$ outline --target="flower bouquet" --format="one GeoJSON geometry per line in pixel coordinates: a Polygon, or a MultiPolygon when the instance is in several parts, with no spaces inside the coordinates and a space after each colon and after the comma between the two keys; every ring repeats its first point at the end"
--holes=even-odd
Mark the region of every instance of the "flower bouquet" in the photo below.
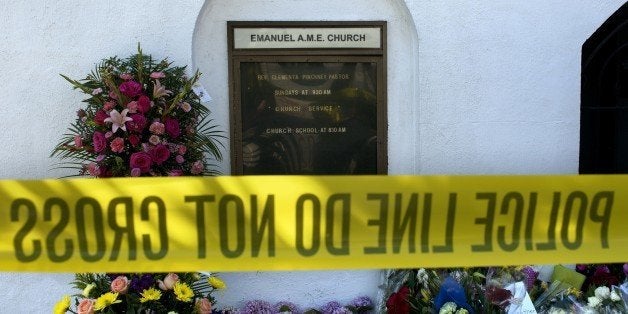
{"type": "Polygon", "coordinates": [[[600,313],[628,313],[628,263],[626,264],[578,265],[573,269],[558,265],[554,266],[550,277],[541,279],[538,270],[532,266],[429,269],[408,269],[387,271],[387,280],[382,286],[385,297],[385,307],[380,311],[393,314],[424,313],[563,313],[591,314],[600,313]]]}
{"type": "Polygon", "coordinates": [[[200,75],[198,71],[190,78],[185,75],[185,67],[172,66],[166,59],[157,62],[149,55],[144,55],[138,46],[138,53],[126,59],[114,57],[103,60],[85,79],[78,81],[63,75],[61,76],[89,97],[85,98],[86,108],[78,110],[76,120],[53,150],[51,157],[59,157],[62,161],[59,167],[79,170],[73,175],[86,175],[97,177],[212,175],[217,173],[206,160],[221,160],[218,138],[224,137],[209,117],[209,110],[201,104],[199,97],[192,90],[200,75]]]}
{"type": "MultiPolygon", "coordinates": [[[[203,175],[217,175],[213,162],[221,159],[220,140],[223,136],[209,117],[210,111],[202,105],[193,88],[200,76],[198,71],[189,78],[185,73],[185,67],[172,66],[167,59],[157,60],[143,53],[138,44],[138,53],[124,59],[114,57],[102,60],[85,79],[75,80],[63,75],[65,79],[87,96],[85,108],[78,110],[76,120],[53,150],[51,156],[62,159],[57,168],[77,170],[69,176],[90,176],[99,178],[118,177],[203,175]]],[[[191,273],[168,274],[147,273],[143,274],[75,274],[74,287],[83,291],[76,299],[73,311],[69,295],[55,306],[55,313],[160,313],[210,313],[214,298],[210,295],[214,290],[225,286],[217,278],[207,274],[191,273]]]]}
{"type": "Polygon", "coordinates": [[[75,274],[74,287],[83,293],[76,295],[75,304],[71,305],[71,297],[67,294],[57,303],[54,309],[55,314],[68,312],[81,314],[98,313],[197,313],[202,314],[217,313],[211,309],[215,301],[212,293],[216,290],[225,288],[225,284],[219,278],[207,273],[161,274],[75,274]]]}

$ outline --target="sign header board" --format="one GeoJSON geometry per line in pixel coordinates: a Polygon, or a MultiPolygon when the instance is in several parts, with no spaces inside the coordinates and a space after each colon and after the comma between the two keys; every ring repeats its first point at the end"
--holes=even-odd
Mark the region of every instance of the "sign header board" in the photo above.
{"type": "Polygon", "coordinates": [[[287,27],[275,28],[266,27],[256,28],[242,28],[234,28],[234,49],[311,49],[315,48],[328,49],[342,48],[345,49],[380,49],[382,45],[382,27],[307,27],[291,28],[287,27]]]}

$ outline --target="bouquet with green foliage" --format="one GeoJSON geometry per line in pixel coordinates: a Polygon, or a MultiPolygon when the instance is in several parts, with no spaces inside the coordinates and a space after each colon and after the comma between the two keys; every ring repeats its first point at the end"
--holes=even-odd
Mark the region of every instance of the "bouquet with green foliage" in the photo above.
{"type": "MultiPolygon", "coordinates": [[[[50,155],[63,160],[58,167],[78,170],[71,176],[114,177],[213,175],[218,173],[213,162],[221,159],[219,138],[225,137],[209,117],[210,111],[202,105],[199,97],[194,93],[193,88],[200,75],[197,71],[191,78],[185,74],[185,67],[172,66],[166,58],[159,61],[143,53],[138,45],[138,53],[124,59],[113,57],[103,60],[85,79],[75,80],[63,75],[65,79],[87,96],[85,108],[78,110],[76,120],[50,155]]],[[[127,274],[76,274],[74,286],[84,292],[77,295],[73,307],[70,296],[66,296],[55,306],[54,313],[169,313],[211,313],[214,299],[210,294],[216,289],[224,288],[224,284],[217,278],[207,274],[192,273],[166,274],[157,273],[127,274]]]]}
{"type": "Polygon", "coordinates": [[[69,295],[64,296],[56,305],[54,309],[55,314],[70,312],[83,314],[96,313],[197,313],[202,314],[217,313],[212,308],[215,302],[212,293],[216,290],[225,288],[224,282],[217,277],[207,273],[159,274],[87,274],[75,274],[74,287],[83,293],[75,295],[74,306],[69,295]]]}
{"type": "Polygon", "coordinates": [[[85,100],[86,108],[78,110],[76,120],[51,154],[63,160],[59,167],[79,170],[76,175],[89,175],[95,177],[210,175],[216,174],[215,165],[208,164],[208,160],[221,160],[218,139],[223,136],[209,117],[209,110],[201,104],[199,97],[192,90],[200,75],[197,71],[191,78],[185,74],[185,67],[172,66],[167,59],[156,61],[149,55],[144,55],[138,45],[138,53],[125,59],[114,57],[105,59],[84,79],[78,81],[62,75],[68,82],[88,96],[85,100]]]}

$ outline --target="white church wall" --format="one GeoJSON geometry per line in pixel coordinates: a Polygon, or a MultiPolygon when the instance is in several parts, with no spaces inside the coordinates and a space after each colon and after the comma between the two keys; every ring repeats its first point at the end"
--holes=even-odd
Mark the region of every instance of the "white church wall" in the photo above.
{"type": "MultiPolygon", "coordinates": [[[[227,127],[226,54],[224,20],[276,20],[301,19],[352,20],[385,19],[389,22],[388,70],[389,142],[390,173],[456,174],[479,173],[576,173],[578,164],[580,60],[580,46],[595,29],[625,1],[617,0],[544,1],[540,0],[495,2],[487,0],[469,2],[430,0],[386,1],[345,1],[346,5],[328,1],[298,0],[233,1],[213,0],[130,2],[23,1],[7,0],[0,11],[0,122],[1,126],[0,178],[32,179],[57,177],[67,173],[49,170],[55,161],[48,157],[53,146],[74,118],[74,113],[81,105],[81,97],[58,74],[63,73],[75,78],[85,76],[100,59],[113,55],[129,56],[140,41],[145,52],[161,57],[169,56],[173,62],[206,69],[202,82],[215,99],[210,106],[227,127]],[[418,35],[418,43],[401,41],[418,35]],[[198,44],[209,37],[214,41],[198,44]]],[[[240,288],[255,282],[265,296],[276,298],[295,296],[292,301],[306,305],[328,292],[344,300],[368,290],[370,295],[375,295],[375,272],[340,272],[334,277],[337,282],[347,281],[357,284],[347,288],[314,276],[304,277],[300,273],[230,274],[229,289],[222,298],[225,303],[242,301],[237,295],[240,288]]],[[[9,284],[0,298],[0,313],[47,313],[62,294],[70,293],[71,274],[1,273],[0,280],[9,284]]]]}

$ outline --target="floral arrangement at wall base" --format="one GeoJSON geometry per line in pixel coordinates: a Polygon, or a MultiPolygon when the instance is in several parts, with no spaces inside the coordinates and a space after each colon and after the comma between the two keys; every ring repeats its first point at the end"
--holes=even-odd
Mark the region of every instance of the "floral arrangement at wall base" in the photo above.
{"type": "Polygon", "coordinates": [[[550,266],[549,272],[540,270],[538,266],[464,268],[387,270],[386,280],[382,287],[385,297],[382,313],[397,314],[420,313],[460,314],[471,313],[579,313],[628,313],[628,263],[622,264],[576,265],[572,268],[561,265],[550,266]]]}
{"type": "Polygon", "coordinates": [[[73,305],[69,295],[64,296],[55,306],[53,313],[64,313],[68,312],[81,314],[100,313],[191,313],[207,314],[215,313],[213,292],[225,288],[224,282],[212,274],[198,272],[200,273],[126,274],[76,274],[73,284],[74,288],[82,292],[74,296],[75,300],[73,305]]]}
{"type": "MultiPolygon", "coordinates": [[[[102,60],[85,79],[75,80],[63,75],[61,76],[86,95],[85,108],[78,109],[75,121],[53,150],[51,157],[58,157],[61,161],[56,168],[75,170],[70,176],[89,176],[99,178],[157,176],[197,176],[218,174],[215,162],[221,159],[221,139],[225,137],[210,117],[210,111],[203,105],[193,89],[200,76],[198,71],[191,76],[187,76],[185,67],[173,66],[167,59],[157,60],[143,53],[138,44],[138,53],[126,58],[113,57],[102,60]]],[[[55,306],[54,313],[169,313],[212,313],[215,300],[212,296],[212,291],[224,287],[220,280],[210,274],[194,273],[179,273],[101,274],[77,274],[73,286],[83,292],[75,296],[74,306],[67,295],[55,306]]]]}

